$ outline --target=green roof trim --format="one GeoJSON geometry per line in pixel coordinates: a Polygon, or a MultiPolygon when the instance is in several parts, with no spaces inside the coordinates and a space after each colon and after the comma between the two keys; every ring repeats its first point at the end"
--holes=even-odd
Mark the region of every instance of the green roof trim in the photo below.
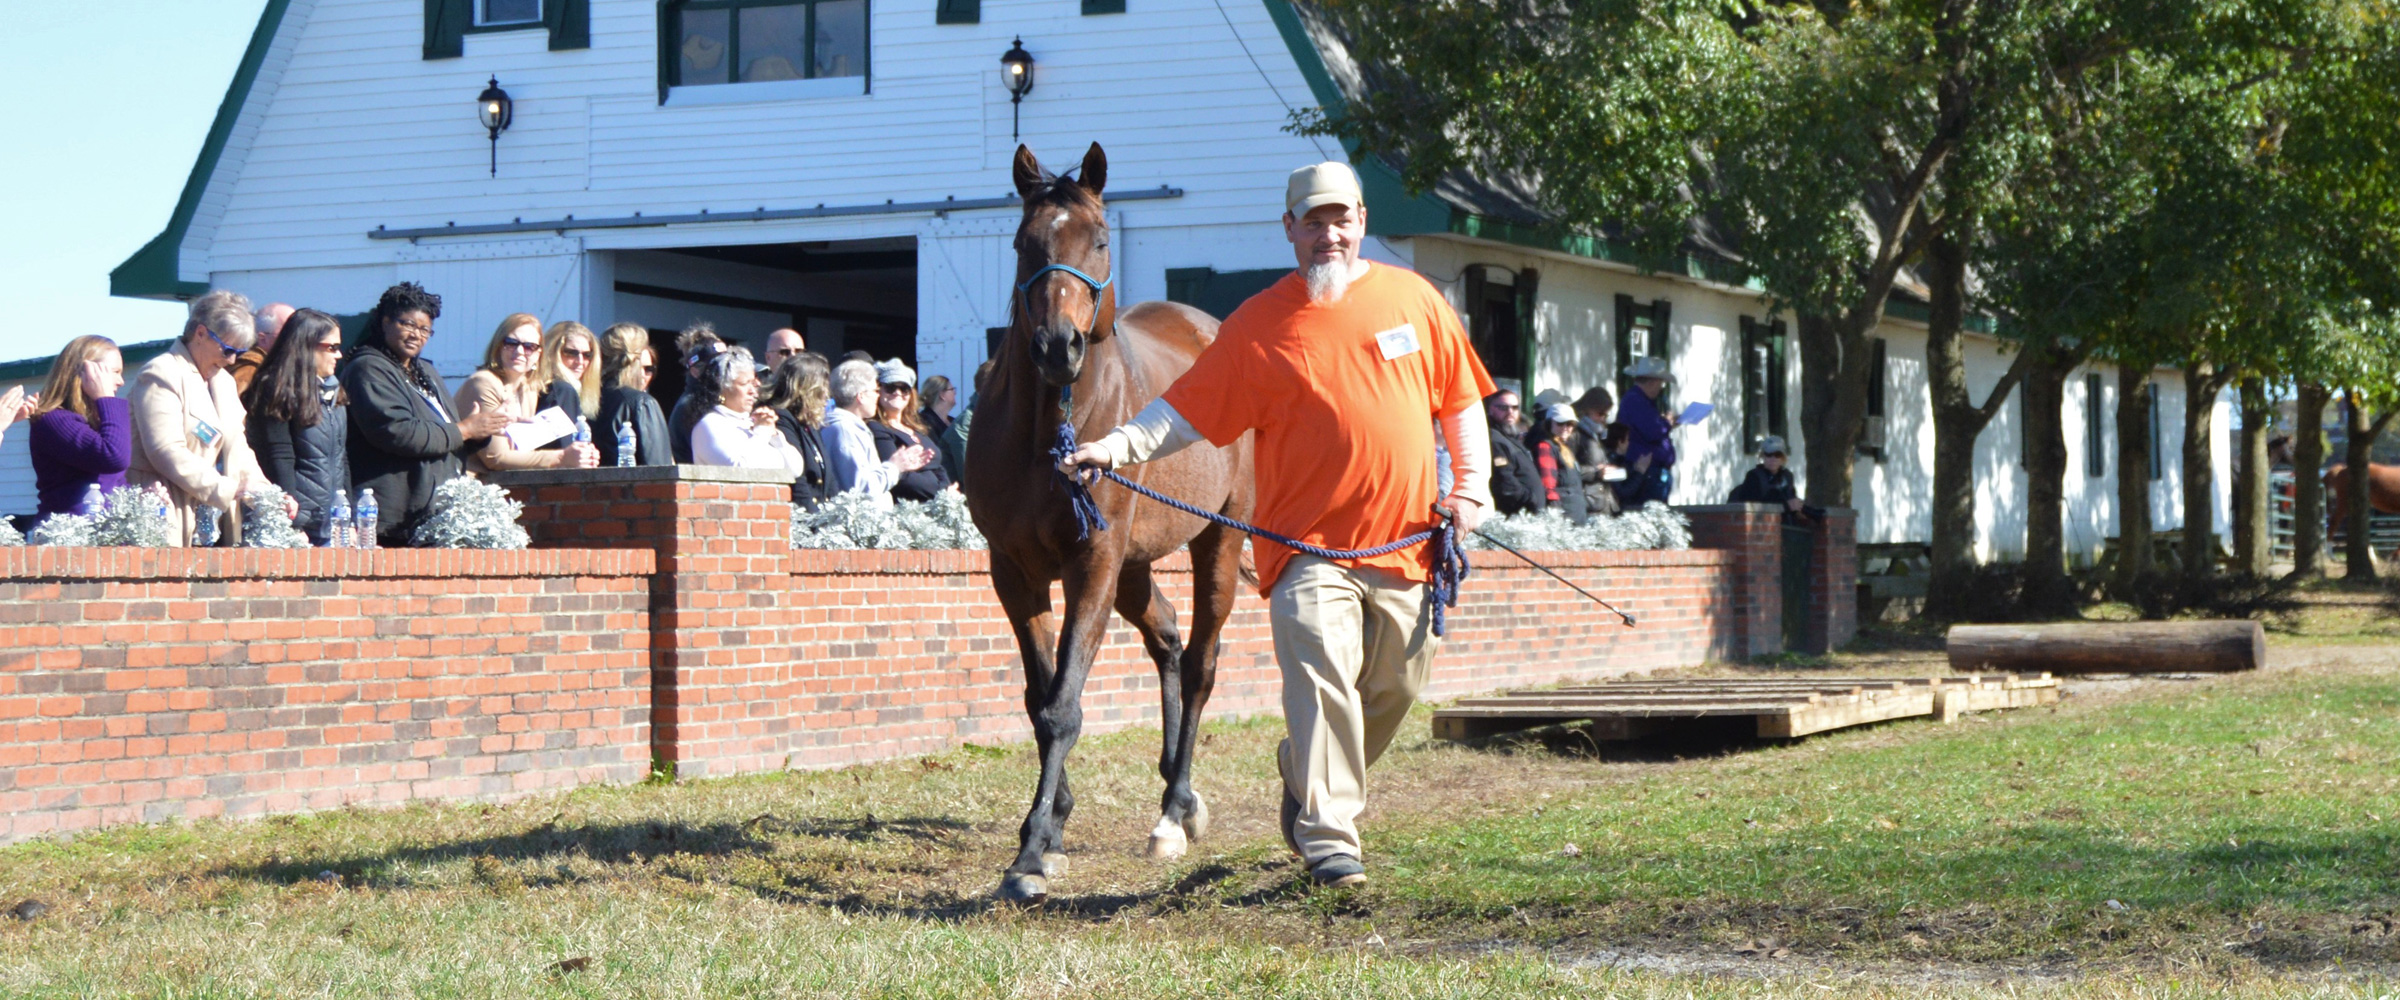
{"type": "Polygon", "coordinates": [[[1706,254],[1688,252],[1663,258],[1639,254],[1624,244],[1609,238],[1552,227],[1527,225],[1463,212],[1456,212],[1443,232],[1631,266],[1646,272],[1681,276],[1754,290],[1764,291],[1763,282],[1751,275],[1736,261],[1706,254]]]}
{"type": "MultiPolygon", "coordinates": [[[[1359,173],[1368,211],[1368,230],[1371,235],[1397,237],[1448,230],[1452,207],[1432,194],[1411,195],[1395,171],[1375,156],[1361,157],[1355,140],[1343,139],[1342,146],[1359,173]]],[[[1346,100],[1332,79],[1326,65],[1289,0],[1262,0],[1319,106],[1336,115],[1346,106],[1346,100]]]]}
{"type": "MultiPolygon", "coordinates": [[[[0,363],[0,385],[44,379],[55,361],[55,354],[0,363]]],[[[120,352],[125,369],[130,373],[139,365],[165,352],[175,341],[171,338],[146,342],[120,345],[120,352]]]]}
{"type": "Polygon", "coordinates": [[[109,289],[114,296],[171,299],[189,298],[207,292],[207,283],[181,281],[179,266],[180,250],[201,199],[223,153],[288,9],[289,0],[267,0],[258,24],[214,120],[165,230],[111,272],[109,289]]]}

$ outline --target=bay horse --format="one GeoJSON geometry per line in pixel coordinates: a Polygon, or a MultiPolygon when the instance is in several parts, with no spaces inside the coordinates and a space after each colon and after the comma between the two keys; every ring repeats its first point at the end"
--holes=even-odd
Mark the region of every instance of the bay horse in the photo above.
{"type": "MultiPolygon", "coordinates": [[[[1208,826],[1208,809],[1190,782],[1199,719],[1214,683],[1220,637],[1240,584],[1242,536],[1102,482],[1092,492],[1109,528],[1083,533],[1049,455],[1063,420],[1071,419],[1077,440],[1091,441],[1129,419],[1178,378],[1215,339],[1217,320],[1186,305],[1153,301],[1117,309],[1114,260],[1101,196],[1108,171],[1104,151],[1094,142],[1073,176],[1052,176],[1023,145],[1014,156],[1013,179],[1024,209],[1015,239],[1017,279],[1006,336],[982,384],[969,438],[962,483],[972,518],[988,541],[993,588],[1012,625],[1025,666],[1025,703],[1040,753],[1041,777],[1020,833],[1020,851],[994,894],[1005,902],[1039,903],[1065,867],[1062,829],[1073,808],[1065,761],[1082,728],[1081,695],[1113,609],[1137,630],[1160,678],[1163,743],[1158,770],[1167,784],[1147,852],[1157,859],[1178,857],[1208,826]],[[1175,609],[1153,578],[1152,563],[1189,544],[1195,613],[1188,641],[1177,630],[1175,609]],[[1064,609],[1053,614],[1052,582],[1062,583],[1064,609]]],[[[1255,507],[1252,441],[1246,436],[1227,448],[1199,445],[1122,473],[1155,490],[1237,519],[1249,519],[1255,507]]]]}

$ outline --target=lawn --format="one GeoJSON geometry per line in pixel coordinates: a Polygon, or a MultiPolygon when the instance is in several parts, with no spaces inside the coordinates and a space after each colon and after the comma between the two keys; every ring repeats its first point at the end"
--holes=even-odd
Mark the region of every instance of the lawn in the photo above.
{"type": "MultiPolygon", "coordinates": [[[[1595,746],[1566,729],[1468,747],[1429,741],[1422,712],[1378,770],[1367,826],[1372,883],[1360,891],[1308,892],[1272,830],[1274,720],[1209,725],[1199,773],[1219,823],[1183,862],[1157,866],[1136,857],[1155,812],[1154,732],[1086,740],[1075,757],[1079,811],[1068,831],[1074,866],[1050,906],[1026,913],[987,905],[1035,774],[1029,749],[991,747],[836,771],[576,791],[500,805],[346,811],[249,823],[144,827],[0,849],[0,907],[37,899],[48,909],[31,920],[0,919],[0,994],[48,996],[1363,996],[1385,997],[1983,995],[2011,991],[2080,996],[2378,996],[2400,965],[2400,648],[2278,641],[2267,673],[2197,680],[2078,684],[2062,704],[1952,723],[1902,722],[1777,745],[1704,741],[1595,746]]],[[[1939,662],[1904,650],[1780,668],[1923,672],[1939,662]]]]}

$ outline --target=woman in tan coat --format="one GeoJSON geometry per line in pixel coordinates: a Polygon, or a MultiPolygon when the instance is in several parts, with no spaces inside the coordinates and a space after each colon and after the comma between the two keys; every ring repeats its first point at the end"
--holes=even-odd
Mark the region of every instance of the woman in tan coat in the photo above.
{"type": "Polygon", "coordinates": [[[219,524],[224,542],[239,541],[238,499],[252,484],[266,481],[245,434],[246,415],[229,368],[237,356],[255,342],[250,302],[238,293],[218,289],[192,301],[182,337],[165,352],[144,365],[128,390],[134,445],[126,481],[133,486],[163,485],[167,496],[170,537],[189,546],[203,508],[224,512],[219,524]]]}
{"type": "MultiPolygon", "coordinates": [[[[462,420],[483,412],[504,412],[520,423],[532,420],[541,407],[542,388],[534,374],[542,357],[543,333],[539,320],[530,314],[518,313],[504,317],[487,348],[486,361],[460,388],[453,402],[462,420]]],[[[598,464],[598,452],[591,443],[568,442],[564,448],[543,450],[539,441],[526,448],[516,447],[505,430],[486,439],[478,446],[471,442],[468,467],[475,472],[547,468],[592,468],[598,464]]],[[[570,421],[582,414],[565,414],[570,421]]]]}

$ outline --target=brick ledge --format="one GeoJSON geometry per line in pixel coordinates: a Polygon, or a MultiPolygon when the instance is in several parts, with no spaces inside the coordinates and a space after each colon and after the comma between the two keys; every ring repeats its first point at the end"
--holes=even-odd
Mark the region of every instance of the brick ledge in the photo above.
{"type": "Polygon", "coordinates": [[[647,576],[657,572],[657,555],[650,549],[535,549],[511,551],[447,549],[389,549],[367,550],[315,549],[212,549],[108,547],[21,547],[0,549],[0,580],[53,579],[278,579],[496,577],[647,576]]]}

